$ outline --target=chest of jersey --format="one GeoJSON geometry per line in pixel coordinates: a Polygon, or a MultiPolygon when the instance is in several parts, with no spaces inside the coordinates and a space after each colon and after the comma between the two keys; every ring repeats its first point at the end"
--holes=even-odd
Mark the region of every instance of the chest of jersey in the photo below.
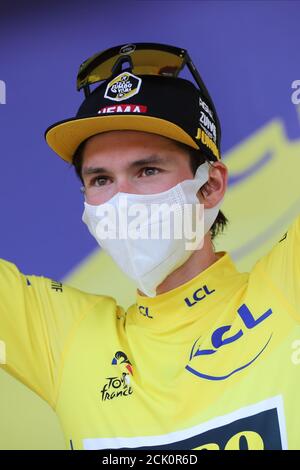
{"type": "MultiPolygon", "coordinates": [[[[229,296],[222,295],[219,302],[210,303],[198,319],[185,317],[182,323],[169,325],[162,330],[135,324],[127,315],[117,317],[113,312],[102,314],[95,310],[83,323],[74,337],[66,356],[64,368],[62,372],[57,411],[62,423],[68,444],[75,448],[97,449],[130,448],[163,449],[271,449],[294,448],[300,445],[297,429],[300,418],[298,395],[300,384],[300,328],[296,316],[282,295],[256,276],[255,283],[250,280],[229,296]]],[[[156,313],[147,311],[149,323],[156,313]]]]}

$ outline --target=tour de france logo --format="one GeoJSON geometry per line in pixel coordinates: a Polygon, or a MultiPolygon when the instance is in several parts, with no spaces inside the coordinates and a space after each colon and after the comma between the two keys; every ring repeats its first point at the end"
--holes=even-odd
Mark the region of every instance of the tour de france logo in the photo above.
{"type": "Polygon", "coordinates": [[[138,93],[140,89],[142,81],[140,78],[128,72],[123,72],[112,80],[111,80],[107,86],[104,97],[113,101],[122,101],[132,97],[138,93]]]}
{"type": "Polygon", "coordinates": [[[123,397],[130,396],[133,392],[131,385],[130,385],[133,374],[133,367],[131,363],[126,354],[122,351],[118,351],[114,356],[111,363],[120,373],[120,375],[115,375],[111,377],[106,378],[107,381],[103,387],[101,391],[101,395],[102,401],[112,400],[119,397],[123,397]]]}

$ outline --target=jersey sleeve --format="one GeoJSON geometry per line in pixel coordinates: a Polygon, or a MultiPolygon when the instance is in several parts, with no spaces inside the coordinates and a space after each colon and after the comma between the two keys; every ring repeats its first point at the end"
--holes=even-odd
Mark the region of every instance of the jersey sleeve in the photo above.
{"type": "Polygon", "coordinates": [[[298,313],[300,319],[300,216],[298,216],[290,226],[287,231],[270,251],[267,255],[262,258],[257,264],[260,267],[270,280],[281,292],[298,313]]]}
{"type": "Polygon", "coordinates": [[[91,295],[43,276],[25,275],[13,263],[0,259],[0,367],[19,380],[43,398],[54,408],[55,406],[58,383],[64,348],[73,331],[83,318],[102,296],[91,295]]]}

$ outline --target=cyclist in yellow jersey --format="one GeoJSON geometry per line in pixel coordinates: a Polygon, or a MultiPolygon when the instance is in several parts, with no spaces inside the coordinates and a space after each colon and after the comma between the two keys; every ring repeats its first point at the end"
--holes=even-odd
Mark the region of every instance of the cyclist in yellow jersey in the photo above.
{"type": "MultiPolygon", "coordinates": [[[[296,374],[295,363],[299,362],[296,348],[300,332],[300,300],[299,275],[300,218],[296,219],[287,232],[272,250],[256,263],[250,273],[239,273],[227,252],[214,252],[212,239],[226,224],[226,218],[219,210],[227,186],[227,168],[220,160],[220,125],[214,105],[198,73],[185,50],[165,45],[141,43],[116,47],[95,55],[80,65],[77,83],[78,89],[84,88],[85,98],[75,117],[54,124],[46,130],[46,140],[53,150],[66,161],[73,163],[82,182],[85,201],[83,219],[92,235],[137,284],[136,303],[126,311],[111,297],[89,294],[47,278],[22,274],[13,263],[0,259],[0,340],[6,351],[6,359],[1,367],[41,396],[57,412],[69,449],[300,449],[300,410],[298,395],[300,376],[296,374]],[[196,220],[202,223],[194,249],[187,249],[186,243],[196,241],[186,235],[178,239],[109,237],[103,228],[114,219],[109,216],[103,224],[103,209],[119,209],[123,196],[131,210],[137,203],[147,209],[155,204],[177,205],[177,214],[200,203],[203,211],[196,220]],[[177,77],[184,64],[188,66],[196,83],[177,77]]],[[[139,220],[143,228],[164,227],[164,214],[154,222],[147,216],[139,220]]]]}

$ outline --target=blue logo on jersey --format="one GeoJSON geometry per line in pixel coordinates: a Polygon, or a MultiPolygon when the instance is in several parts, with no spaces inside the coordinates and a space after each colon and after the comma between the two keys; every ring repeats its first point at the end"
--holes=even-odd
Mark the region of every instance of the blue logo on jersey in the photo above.
{"type": "Polygon", "coordinates": [[[150,315],[149,309],[150,308],[139,305],[138,308],[140,314],[148,318],[153,319],[153,316],[150,315]]]}
{"type": "MultiPolygon", "coordinates": [[[[196,349],[196,346],[200,338],[195,341],[190,354],[190,361],[194,358],[200,356],[204,357],[215,354],[225,345],[238,341],[244,334],[244,328],[240,330],[231,336],[224,338],[225,333],[231,330],[232,325],[226,325],[218,328],[211,334],[211,343],[215,349],[202,349],[200,348],[196,349]]],[[[250,361],[222,376],[213,376],[196,370],[187,364],[186,370],[199,377],[209,380],[224,380],[249,366],[261,355],[268,345],[271,339],[272,335],[271,335],[266,343],[256,355],[250,361]]],[[[268,318],[273,313],[271,308],[269,309],[256,319],[255,319],[247,305],[241,305],[237,311],[245,326],[249,330],[254,329],[258,325],[268,318]]]]}
{"type": "Polygon", "coordinates": [[[190,298],[186,297],[184,300],[188,307],[191,307],[197,304],[197,303],[205,298],[215,292],[215,289],[211,290],[210,291],[206,284],[200,288],[196,290],[193,294],[193,299],[191,300],[190,298]]]}

